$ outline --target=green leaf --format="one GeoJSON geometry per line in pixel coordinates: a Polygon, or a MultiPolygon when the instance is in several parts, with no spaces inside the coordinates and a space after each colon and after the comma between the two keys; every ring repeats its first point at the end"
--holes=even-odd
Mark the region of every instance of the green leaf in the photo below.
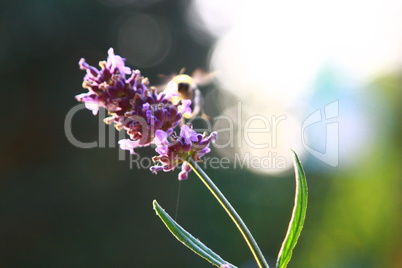
{"type": "Polygon", "coordinates": [[[292,150],[295,169],[296,190],[295,197],[295,201],[294,205],[291,219],[288,228],[286,236],[282,244],[278,257],[276,267],[279,268],[285,268],[289,262],[292,256],[292,252],[296,245],[299,237],[302,230],[306,214],[308,197],[308,190],[307,186],[306,177],[303,169],[299,159],[296,153],[292,150]]]}
{"type": "Polygon", "coordinates": [[[236,268],[236,266],[230,264],[219,256],[197,239],[195,238],[178,224],[171,218],[157,202],[155,199],[153,202],[153,208],[162,221],[169,230],[176,238],[178,240],[186,246],[197,254],[205,259],[212,264],[219,267],[224,264],[229,264],[231,268],[236,268]]]}

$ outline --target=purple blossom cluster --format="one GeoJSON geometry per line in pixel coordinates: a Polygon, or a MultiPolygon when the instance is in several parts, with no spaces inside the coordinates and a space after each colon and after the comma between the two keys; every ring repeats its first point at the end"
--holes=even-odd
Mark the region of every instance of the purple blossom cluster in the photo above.
{"type": "Polygon", "coordinates": [[[155,173],[162,170],[166,172],[170,171],[177,167],[181,163],[183,168],[179,174],[179,180],[184,180],[188,178],[188,174],[191,170],[186,161],[190,158],[196,161],[200,161],[202,156],[211,151],[209,147],[210,143],[216,140],[217,136],[217,132],[212,132],[208,137],[206,133],[202,135],[196,132],[187,125],[181,126],[180,136],[177,136],[174,132],[170,134],[158,129],[154,141],[157,146],[156,152],[160,154],[152,159],[158,164],[152,167],[151,166],[151,171],[155,173]]]}
{"type": "Polygon", "coordinates": [[[80,69],[88,71],[84,78],[83,87],[88,89],[89,93],[83,93],[76,96],[76,99],[85,103],[86,107],[96,115],[100,107],[106,108],[110,113],[122,116],[131,109],[131,101],[137,93],[143,94],[147,89],[148,80],[142,77],[139,71],[131,71],[130,68],[124,65],[124,59],[116,55],[111,47],[108,52],[108,60],[99,62],[101,70],[87,64],[83,58],[79,62],[80,69]],[[131,75],[127,80],[126,77],[129,73],[131,75]]]}
{"type": "Polygon", "coordinates": [[[187,125],[181,126],[180,137],[172,130],[179,125],[185,114],[191,114],[191,100],[184,99],[175,104],[170,100],[175,96],[163,93],[157,93],[153,87],[148,87],[149,83],[148,79],[141,76],[140,70],[132,70],[124,64],[125,59],[114,54],[114,50],[109,48],[107,61],[100,61],[100,70],[86,63],[85,58],[79,61],[80,69],[86,70],[83,85],[89,92],[77,95],[76,100],[84,102],[87,109],[91,110],[95,116],[101,107],[105,108],[110,116],[104,119],[105,124],[113,124],[119,130],[125,129],[130,138],[118,141],[121,149],[128,150],[134,155],[134,148],[148,146],[152,144],[157,144],[156,152],[160,154],[153,159],[158,164],[150,169],[155,173],[161,170],[170,171],[182,163],[182,171],[179,175],[180,180],[186,179],[190,168],[185,161],[189,157],[198,162],[201,157],[210,151],[209,144],[216,139],[216,132],[209,136],[198,134],[187,125]]]}

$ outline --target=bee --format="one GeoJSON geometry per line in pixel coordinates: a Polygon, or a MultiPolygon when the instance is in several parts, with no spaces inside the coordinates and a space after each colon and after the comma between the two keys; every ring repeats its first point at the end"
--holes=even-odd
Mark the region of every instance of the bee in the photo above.
{"type": "Polygon", "coordinates": [[[171,103],[177,104],[180,100],[187,99],[192,101],[191,105],[192,113],[191,115],[186,114],[183,116],[187,119],[193,118],[201,113],[202,118],[209,119],[209,116],[205,114],[204,103],[204,99],[198,87],[200,85],[204,85],[208,84],[216,73],[208,73],[200,69],[196,69],[191,76],[184,74],[186,68],[182,68],[179,73],[180,74],[174,76],[168,83],[166,87],[163,92],[172,95],[171,103]]]}

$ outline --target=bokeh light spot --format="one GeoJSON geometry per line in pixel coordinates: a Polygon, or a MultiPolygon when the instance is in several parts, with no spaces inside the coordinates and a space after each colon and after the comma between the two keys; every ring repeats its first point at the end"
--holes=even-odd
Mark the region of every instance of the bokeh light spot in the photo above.
{"type": "Polygon", "coordinates": [[[124,55],[128,62],[139,67],[151,67],[156,65],[163,61],[163,60],[167,55],[171,47],[171,37],[169,29],[164,22],[160,19],[150,15],[137,13],[126,20],[122,25],[118,33],[118,48],[121,54],[124,55]]]}

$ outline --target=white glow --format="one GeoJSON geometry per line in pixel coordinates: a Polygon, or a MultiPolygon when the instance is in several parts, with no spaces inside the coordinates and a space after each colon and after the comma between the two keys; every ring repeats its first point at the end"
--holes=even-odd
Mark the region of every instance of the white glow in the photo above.
{"type": "MultiPolygon", "coordinates": [[[[220,75],[216,77],[220,87],[242,101],[244,111],[247,115],[282,113],[289,115],[288,126],[292,132],[283,132],[281,138],[285,150],[293,146],[295,140],[301,138],[300,133],[293,136],[299,130],[301,115],[294,112],[296,102],[310,97],[318,76],[323,67],[329,67],[338,71],[340,80],[346,78],[353,82],[346,88],[335,89],[353,91],[360,89],[378,74],[398,68],[402,65],[402,0],[314,0],[298,1],[294,0],[274,1],[251,0],[246,2],[238,0],[231,1],[219,0],[193,0],[193,6],[201,19],[196,20],[205,30],[218,39],[211,53],[210,63],[211,71],[219,71],[220,75]],[[212,12],[210,7],[217,3],[214,7],[212,12]],[[218,14],[230,14],[221,16],[218,14]]],[[[347,151],[351,156],[360,148],[370,137],[368,133],[362,137],[361,133],[340,129],[342,140],[352,141],[359,140],[356,146],[344,146],[341,151],[347,151]]],[[[254,148],[236,146],[221,153],[228,155],[249,152],[260,155],[254,148]]],[[[356,111],[352,110],[347,114],[349,121],[370,119],[360,118],[356,111]]],[[[327,88],[319,88],[323,97],[327,88]]],[[[232,108],[228,106],[226,112],[230,112],[232,108]]],[[[286,152],[277,147],[281,154],[286,152]]],[[[317,104],[325,106],[326,102],[317,104]]],[[[341,122],[340,127],[346,124],[341,122]]],[[[313,107],[317,109],[324,107],[313,107]]]]}
{"type": "Polygon", "coordinates": [[[218,139],[215,144],[216,150],[214,150],[222,156],[230,159],[236,168],[248,168],[258,173],[271,174],[279,174],[287,171],[293,168],[292,156],[290,148],[294,149],[302,158],[304,154],[300,138],[301,136],[301,125],[299,120],[283,106],[279,104],[270,103],[270,106],[262,100],[254,102],[256,109],[251,109],[248,103],[240,102],[222,112],[219,118],[214,119],[214,130],[218,132],[218,139]]]}
{"type": "MultiPolygon", "coordinates": [[[[289,35],[271,39],[264,36],[258,35],[258,29],[248,29],[248,27],[237,27],[222,39],[218,43],[214,50],[211,61],[212,68],[221,72],[221,75],[217,78],[224,88],[241,98],[247,98],[251,95],[267,95],[264,97],[278,99],[281,101],[289,101],[295,99],[301,94],[306,91],[313,78],[318,70],[320,56],[317,48],[313,47],[293,36],[289,35]],[[298,48],[294,48],[294,42],[299,42],[298,48]]],[[[270,34],[275,35],[275,29],[270,29],[270,34]]]]}
{"type": "MultiPolygon", "coordinates": [[[[229,21],[235,22],[231,31],[218,42],[212,58],[212,67],[224,71],[229,68],[245,70],[246,78],[250,76],[247,72],[253,73],[250,78],[257,79],[263,77],[264,82],[277,88],[278,84],[283,88],[292,92],[306,86],[318,68],[325,64],[332,64],[344,70],[358,79],[366,79],[377,73],[402,63],[402,1],[389,0],[321,1],[317,0],[299,1],[259,1],[255,0],[245,3],[238,1],[234,1],[222,8],[221,12],[228,12],[237,16],[229,21]],[[227,55],[217,55],[223,53],[227,55]],[[295,85],[300,88],[295,89],[295,85]]],[[[222,16],[215,19],[209,18],[206,28],[213,30],[213,25],[222,25],[222,16]]],[[[197,5],[200,14],[204,14],[208,5],[197,5]]]]}
{"type": "Polygon", "coordinates": [[[218,38],[227,33],[228,30],[234,25],[236,17],[236,13],[235,6],[230,4],[233,2],[230,0],[218,0],[210,1],[198,0],[194,0],[190,2],[186,18],[188,23],[194,28],[196,29],[196,33],[193,36],[202,42],[206,39],[208,40],[211,39],[218,38]]]}

